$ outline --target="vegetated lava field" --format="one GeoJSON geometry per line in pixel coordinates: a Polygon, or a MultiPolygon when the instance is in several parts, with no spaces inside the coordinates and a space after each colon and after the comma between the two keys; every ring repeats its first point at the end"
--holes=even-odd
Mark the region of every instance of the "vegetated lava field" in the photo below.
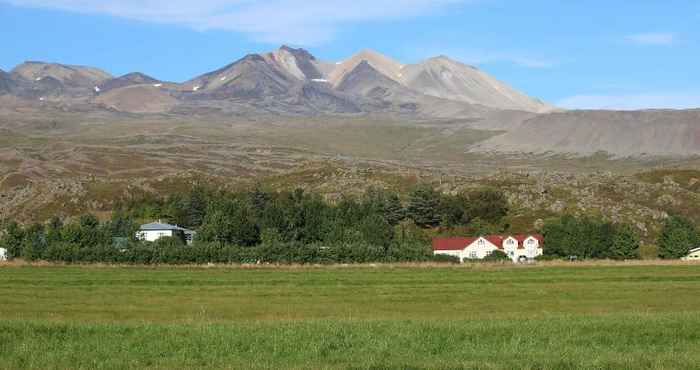
{"type": "Polygon", "coordinates": [[[672,369],[696,368],[700,360],[700,265],[639,263],[602,265],[478,266],[433,268],[392,266],[251,268],[215,267],[210,268],[164,267],[0,267],[0,368],[106,368],[207,369],[211,368],[298,369],[672,369]]]}

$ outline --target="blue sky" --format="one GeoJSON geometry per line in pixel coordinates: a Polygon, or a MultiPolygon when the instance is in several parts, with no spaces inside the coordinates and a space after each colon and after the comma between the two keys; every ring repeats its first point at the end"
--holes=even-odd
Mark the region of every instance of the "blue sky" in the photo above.
{"type": "Polygon", "coordinates": [[[0,53],[0,69],[9,70],[26,59],[97,66],[115,75],[138,71],[166,80],[182,81],[225,65],[248,53],[271,50],[282,44],[304,47],[321,59],[340,60],[363,48],[372,48],[404,62],[413,62],[435,55],[444,54],[466,63],[475,65],[528,94],[561,106],[576,108],[673,108],[700,107],[700,2],[688,0],[529,1],[499,0],[266,0],[0,0],[0,34],[4,43],[0,53]]]}

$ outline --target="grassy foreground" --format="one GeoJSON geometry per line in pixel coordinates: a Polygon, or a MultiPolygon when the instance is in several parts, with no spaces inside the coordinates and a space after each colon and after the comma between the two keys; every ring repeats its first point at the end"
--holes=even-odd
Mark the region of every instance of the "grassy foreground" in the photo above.
{"type": "Polygon", "coordinates": [[[134,368],[183,369],[188,368],[277,369],[284,368],[307,369],[323,368],[380,369],[579,369],[667,369],[696,368],[700,362],[700,353],[696,350],[700,340],[700,317],[688,314],[659,314],[655,315],[616,315],[601,317],[561,317],[549,320],[435,321],[312,321],[185,325],[61,324],[55,323],[9,322],[0,323],[0,347],[3,359],[2,368],[100,368],[111,369],[134,368]]]}
{"type": "Polygon", "coordinates": [[[426,268],[351,267],[264,269],[208,268],[26,267],[0,267],[0,368],[259,368],[456,369],[467,368],[492,369],[586,369],[697,368],[700,360],[700,265],[659,266],[426,268]]]}

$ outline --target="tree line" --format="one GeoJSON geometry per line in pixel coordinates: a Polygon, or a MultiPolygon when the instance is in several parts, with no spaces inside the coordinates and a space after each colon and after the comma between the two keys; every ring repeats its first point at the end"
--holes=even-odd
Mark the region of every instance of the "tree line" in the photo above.
{"type": "MultiPolygon", "coordinates": [[[[575,217],[567,215],[546,223],[542,230],[545,240],[545,247],[543,251],[546,258],[565,258],[574,256],[581,259],[608,259],[627,260],[640,258],[640,238],[636,228],[628,224],[616,224],[589,217],[575,217]]],[[[691,249],[700,247],[700,235],[696,226],[688,219],[678,215],[674,215],[665,220],[660,234],[657,240],[657,256],[662,259],[678,259],[688,255],[691,249]]]]}
{"type": "MultiPolygon", "coordinates": [[[[0,248],[8,249],[8,257],[32,260],[152,264],[159,263],[348,263],[426,261],[431,260],[455,262],[453,258],[433,255],[430,246],[431,237],[442,234],[481,235],[491,232],[510,233],[509,226],[504,220],[509,211],[506,196],[499,190],[487,189],[452,195],[444,194],[429,186],[417,186],[405,197],[388,190],[370,189],[360,196],[344,196],[334,202],[325,201],[320,195],[302,190],[275,192],[256,187],[250,191],[228,192],[196,186],[192,190],[162,198],[150,197],[119,204],[109,220],[101,222],[93,215],[88,214],[69,221],[54,217],[47,222],[22,226],[12,222],[6,224],[0,236],[0,248]],[[184,247],[184,241],[174,238],[164,238],[153,243],[137,241],[135,236],[141,222],[149,222],[156,219],[197,230],[195,245],[184,247]]],[[[543,227],[545,258],[616,259],[640,259],[640,238],[634,226],[607,222],[591,217],[565,216],[548,220],[543,227]]],[[[679,216],[672,216],[665,222],[658,244],[659,258],[682,258],[700,242],[697,230],[692,222],[679,216]]]]}
{"type": "Polygon", "coordinates": [[[455,195],[443,194],[428,186],[418,186],[404,199],[396,192],[371,188],[361,196],[344,196],[336,202],[328,202],[319,195],[299,189],[286,192],[270,192],[257,187],[251,191],[239,192],[216,191],[198,186],[186,193],[179,193],[163,198],[151,197],[119,205],[109,221],[101,222],[89,213],[67,223],[55,216],[49,222],[22,226],[12,222],[7,225],[0,241],[0,247],[7,248],[9,257],[30,260],[81,262],[144,263],[201,263],[205,262],[242,263],[248,262],[341,263],[424,261],[433,259],[430,240],[435,228],[447,229],[461,226],[498,224],[508,213],[507,200],[502,192],[488,189],[455,195]],[[175,238],[163,238],[154,243],[137,241],[135,237],[140,221],[149,221],[159,219],[198,231],[194,245],[183,248],[183,241],[175,238]]]}

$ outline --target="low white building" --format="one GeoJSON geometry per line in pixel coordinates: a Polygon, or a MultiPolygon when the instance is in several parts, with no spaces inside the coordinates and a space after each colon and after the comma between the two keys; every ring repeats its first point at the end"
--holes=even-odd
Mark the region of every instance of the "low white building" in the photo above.
{"type": "Polygon", "coordinates": [[[0,261],[6,261],[7,259],[7,249],[3,248],[0,248],[0,261]]]}
{"type": "Polygon", "coordinates": [[[682,258],[682,260],[693,261],[700,261],[700,247],[690,250],[688,255],[682,258]]]}
{"type": "Polygon", "coordinates": [[[435,255],[447,255],[457,257],[460,261],[484,259],[496,251],[500,251],[504,253],[514,262],[518,262],[531,260],[543,254],[543,239],[542,235],[536,234],[530,235],[515,235],[511,236],[491,235],[476,237],[453,237],[437,238],[433,239],[433,251],[435,255]]]}
{"type": "Polygon", "coordinates": [[[164,237],[171,237],[180,238],[188,245],[192,245],[196,232],[178,226],[160,222],[160,221],[142,225],[136,235],[136,239],[144,241],[154,242],[164,237]]]}

